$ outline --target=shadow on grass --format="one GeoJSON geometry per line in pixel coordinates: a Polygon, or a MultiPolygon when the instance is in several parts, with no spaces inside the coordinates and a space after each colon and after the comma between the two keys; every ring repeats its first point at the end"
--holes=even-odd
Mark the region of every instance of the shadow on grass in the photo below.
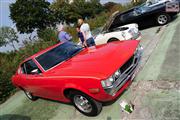
{"type": "Polygon", "coordinates": [[[18,115],[14,114],[8,114],[4,115],[0,115],[0,120],[31,120],[31,118],[27,116],[18,115]]]}

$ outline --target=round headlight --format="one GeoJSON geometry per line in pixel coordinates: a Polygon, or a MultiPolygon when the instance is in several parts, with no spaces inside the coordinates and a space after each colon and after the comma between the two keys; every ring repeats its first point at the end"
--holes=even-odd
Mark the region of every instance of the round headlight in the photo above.
{"type": "Polygon", "coordinates": [[[111,82],[114,82],[114,80],[112,76],[109,78],[110,83],[111,82]]]}
{"type": "Polygon", "coordinates": [[[104,87],[108,87],[112,86],[112,85],[115,80],[112,76],[107,79],[108,80],[101,81],[102,86],[104,87]]]}
{"type": "Polygon", "coordinates": [[[117,79],[120,75],[121,74],[120,70],[117,70],[114,74],[115,79],[117,79]]]}

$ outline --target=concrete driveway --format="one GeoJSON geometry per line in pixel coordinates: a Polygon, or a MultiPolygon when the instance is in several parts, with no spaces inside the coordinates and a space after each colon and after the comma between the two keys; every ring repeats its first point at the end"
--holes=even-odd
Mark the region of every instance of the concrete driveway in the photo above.
{"type": "Polygon", "coordinates": [[[180,17],[179,17],[166,26],[150,28],[142,31],[142,38],[141,43],[144,48],[144,52],[141,64],[139,70],[135,79],[131,85],[119,98],[116,102],[108,106],[104,106],[102,112],[96,117],[87,117],[78,112],[73,106],[57,102],[40,99],[35,102],[29,101],[22,92],[18,92],[8,100],[0,106],[0,120],[6,119],[7,120],[11,119],[20,120],[45,120],[49,119],[54,120],[82,120],[114,120],[118,119],[127,120],[180,120],[180,54],[180,17]],[[135,109],[132,114],[126,114],[120,110],[119,101],[124,99],[130,101],[135,105],[135,109]]]}

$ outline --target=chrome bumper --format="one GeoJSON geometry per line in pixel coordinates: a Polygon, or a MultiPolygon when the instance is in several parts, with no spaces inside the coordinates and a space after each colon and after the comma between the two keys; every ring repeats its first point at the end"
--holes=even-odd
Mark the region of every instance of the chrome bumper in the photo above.
{"type": "Polygon", "coordinates": [[[136,73],[136,69],[139,64],[141,58],[142,52],[142,47],[139,47],[131,58],[121,67],[119,68],[122,72],[121,74],[118,79],[114,82],[112,86],[105,89],[105,91],[109,94],[113,96],[117,95],[116,94],[126,82],[132,78],[133,81],[132,75],[133,76],[134,73],[136,73]],[[130,64],[125,70],[122,71],[122,69],[124,66],[124,65],[129,64],[128,62],[130,62],[130,64]]]}

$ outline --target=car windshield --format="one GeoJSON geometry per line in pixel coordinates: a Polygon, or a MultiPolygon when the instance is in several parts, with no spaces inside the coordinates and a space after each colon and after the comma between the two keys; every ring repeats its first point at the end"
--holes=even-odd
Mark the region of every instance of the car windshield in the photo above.
{"type": "Polygon", "coordinates": [[[143,3],[140,7],[136,8],[135,7],[135,12],[141,14],[149,10],[150,8],[144,4],[143,3]]]}
{"type": "Polygon", "coordinates": [[[66,42],[62,44],[61,44],[58,46],[44,53],[36,58],[36,59],[39,63],[44,69],[45,70],[47,70],[60,63],[66,60],[67,60],[72,57],[78,53],[83,49],[82,47],[75,44],[71,42],[66,42]]]}
{"type": "Polygon", "coordinates": [[[103,27],[98,27],[100,28],[97,28],[92,31],[92,35],[95,36],[96,36],[101,33],[103,27]]]}

